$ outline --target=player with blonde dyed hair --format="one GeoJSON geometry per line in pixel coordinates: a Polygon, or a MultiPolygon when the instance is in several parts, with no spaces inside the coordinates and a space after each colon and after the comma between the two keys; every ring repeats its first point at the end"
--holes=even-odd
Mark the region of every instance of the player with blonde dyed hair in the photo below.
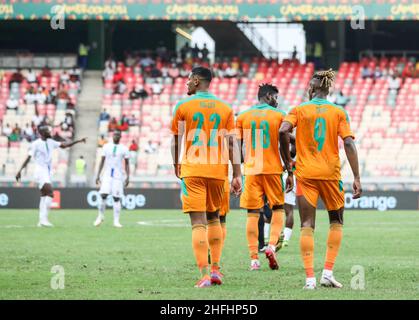
{"type": "Polygon", "coordinates": [[[292,109],[285,118],[280,130],[281,150],[288,173],[286,184],[287,191],[291,191],[294,183],[293,176],[292,163],[289,145],[291,132],[296,126],[296,146],[298,154],[296,164],[296,192],[301,221],[300,248],[306,274],[306,282],[305,289],[316,289],[316,280],[314,272],[314,233],[317,203],[319,196],[323,201],[329,214],[330,227],[327,242],[326,257],[320,285],[338,288],[343,286],[333,277],[333,268],[340,246],[343,234],[344,191],[341,179],[338,140],[340,136],[344,141],[344,148],[354,176],[353,189],[353,199],[359,198],[362,192],[360,178],[357,152],[347,113],[342,107],[335,105],[326,100],[336,75],[331,68],[330,70],[316,72],[311,80],[308,93],[310,101],[299,105],[292,109]]]}

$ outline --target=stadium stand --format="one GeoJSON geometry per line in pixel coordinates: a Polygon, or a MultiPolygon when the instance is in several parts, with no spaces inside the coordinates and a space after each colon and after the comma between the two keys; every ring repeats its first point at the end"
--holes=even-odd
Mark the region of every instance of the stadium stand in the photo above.
{"type": "MultiPolygon", "coordinates": [[[[29,144],[36,138],[37,126],[44,124],[50,124],[53,128],[52,133],[56,141],[74,137],[74,121],[78,96],[80,88],[81,75],[79,69],[65,70],[59,69],[51,70],[45,66],[43,69],[13,70],[0,70],[0,126],[2,130],[0,136],[0,183],[4,186],[10,186],[15,184],[14,178],[18,169],[28,154],[29,144]]],[[[53,156],[54,185],[65,186],[69,154],[68,150],[58,150],[53,156]]],[[[22,180],[24,186],[33,186],[31,177],[35,164],[31,162],[24,173],[22,180]]]]}
{"type": "MultiPolygon", "coordinates": [[[[365,58],[358,62],[343,62],[339,69],[335,84],[335,92],[341,91],[347,99],[345,107],[350,117],[359,150],[362,173],[362,177],[411,177],[419,174],[419,132],[418,128],[419,118],[419,79],[407,71],[413,64],[407,58],[365,58]],[[362,74],[365,67],[369,68],[369,73],[362,74]]],[[[185,94],[187,68],[180,64],[179,77],[173,78],[167,75],[164,69],[170,69],[170,65],[157,62],[160,72],[157,77],[153,77],[139,66],[127,67],[122,63],[115,64],[117,79],[110,77],[104,80],[103,107],[109,115],[109,120],[100,121],[100,135],[106,137],[110,129],[123,125],[124,132],[122,142],[129,145],[132,140],[139,140],[139,151],[133,151],[131,161],[136,177],[155,177],[157,181],[164,181],[163,177],[173,176],[170,155],[170,134],[169,130],[172,108],[185,94]],[[130,99],[130,93],[136,86],[148,92],[148,98],[130,99]],[[130,118],[140,119],[141,126],[129,126],[130,118]],[[156,83],[160,83],[162,92],[158,94],[153,92],[156,83]],[[122,79],[124,83],[123,92],[119,94],[118,82],[122,79]]],[[[263,82],[272,82],[279,87],[279,105],[286,111],[291,107],[300,103],[306,98],[307,85],[314,70],[313,63],[301,64],[297,61],[285,60],[280,63],[262,58],[243,61],[234,58],[231,60],[219,61],[212,65],[215,77],[211,85],[211,92],[232,105],[235,114],[256,103],[258,85],[263,82]],[[229,68],[235,69],[232,73],[229,68]]],[[[343,178],[350,180],[351,172],[348,164],[343,160],[343,178]]],[[[142,187],[149,185],[143,182],[142,187]]]]}

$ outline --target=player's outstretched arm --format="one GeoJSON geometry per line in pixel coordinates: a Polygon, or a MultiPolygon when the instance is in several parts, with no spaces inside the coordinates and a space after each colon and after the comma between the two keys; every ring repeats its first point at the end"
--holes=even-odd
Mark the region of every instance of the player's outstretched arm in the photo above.
{"type": "Polygon", "coordinates": [[[181,171],[181,166],[179,162],[179,156],[180,158],[179,151],[179,141],[181,141],[182,137],[183,136],[178,135],[174,135],[172,139],[171,150],[172,157],[173,161],[174,168],[176,177],[180,179],[181,171]]]}
{"type": "Polygon", "coordinates": [[[356,147],[353,139],[350,135],[344,139],[344,147],[346,155],[351,167],[354,176],[353,189],[353,199],[355,199],[360,198],[360,197],[362,193],[362,189],[360,180],[359,167],[358,156],[356,147]]]}
{"type": "MultiPolygon", "coordinates": [[[[293,189],[294,183],[292,167],[292,162],[290,152],[290,146],[291,134],[293,127],[291,123],[284,121],[281,126],[279,133],[280,137],[280,154],[284,163],[286,169],[288,173],[288,176],[286,180],[286,192],[288,193],[293,189]]],[[[294,141],[295,144],[295,138],[294,141]]]]}
{"type": "Polygon", "coordinates": [[[99,168],[96,179],[96,184],[99,185],[100,183],[100,175],[103,169],[105,160],[105,156],[102,156],[101,161],[99,165],[99,168]]]}
{"type": "Polygon", "coordinates": [[[16,175],[16,180],[18,183],[21,178],[21,173],[30,161],[31,157],[29,154],[23,163],[20,169],[16,175]]]}
{"type": "Polygon", "coordinates": [[[242,193],[242,183],[241,164],[242,160],[240,142],[242,141],[237,139],[236,135],[227,135],[229,151],[229,159],[232,165],[233,171],[233,178],[231,184],[231,192],[238,196],[242,193]]]}
{"type": "Polygon", "coordinates": [[[84,138],[82,139],[69,142],[62,142],[60,146],[60,148],[64,149],[67,148],[71,147],[76,144],[81,143],[86,143],[87,138],[84,138]]]}

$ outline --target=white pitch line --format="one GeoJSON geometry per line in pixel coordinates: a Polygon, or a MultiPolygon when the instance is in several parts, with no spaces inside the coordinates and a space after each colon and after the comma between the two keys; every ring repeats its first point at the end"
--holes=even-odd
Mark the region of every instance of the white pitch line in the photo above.
{"type": "Polygon", "coordinates": [[[144,226],[163,227],[187,227],[188,225],[186,222],[185,224],[183,220],[160,220],[158,221],[138,221],[137,224],[144,226]]]}
{"type": "Polygon", "coordinates": [[[0,228],[6,228],[4,229],[15,228],[24,228],[24,226],[16,225],[3,225],[5,226],[0,226],[0,228]]]}

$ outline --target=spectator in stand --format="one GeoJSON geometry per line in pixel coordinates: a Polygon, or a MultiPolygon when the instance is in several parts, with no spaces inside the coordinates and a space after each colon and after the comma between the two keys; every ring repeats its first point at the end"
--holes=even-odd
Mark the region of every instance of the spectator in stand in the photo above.
{"type": "Polygon", "coordinates": [[[389,92],[393,94],[397,94],[400,88],[401,84],[400,78],[397,78],[395,74],[393,74],[393,75],[388,81],[388,86],[389,92]]]}
{"type": "Polygon", "coordinates": [[[75,66],[70,70],[69,74],[70,78],[69,80],[75,82],[80,81],[81,74],[81,70],[75,66]]]}
{"type": "Polygon", "coordinates": [[[36,96],[35,89],[32,87],[30,87],[26,93],[23,99],[24,100],[26,104],[34,104],[36,100],[36,96]]]}
{"type": "Polygon", "coordinates": [[[11,96],[7,99],[6,104],[7,111],[8,110],[13,110],[17,113],[19,109],[19,103],[18,99],[15,98],[11,96]]]}
{"type": "Polygon", "coordinates": [[[192,55],[192,59],[194,60],[199,59],[201,54],[201,50],[199,48],[197,44],[195,44],[195,45],[192,49],[191,51],[192,55]]]}
{"type": "Polygon", "coordinates": [[[108,125],[108,128],[109,132],[112,132],[118,129],[118,123],[115,117],[113,117],[110,121],[108,125]]]}
{"type": "Polygon", "coordinates": [[[52,138],[57,141],[60,142],[62,142],[66,140],[60,135],[61,134],[57,131],[56,130],[52,138]]]}
{"type": "Polygon", "coordinates": [[[339,90],[336,96],[335,104],[343,107],[344,108],[345,108],[349,101],[349,98],[345,96],[341,90],[339,90]]]}
{"type": "Polygon", "coordinates": [[[114,78],[114,69],[112,68],[107,65],[106,65],[105,69],[102,74],[103,81],[109,80],[113,80],[114,78]]]}
{"type": "Polygon", "coordinates": [[[155,80],[152,84],[152,91],[153,95],[160,95],[162,93],[163,89],[163,87],[161,83],[157,80],[155,80]]]}
{"type": "Polygon", "coordinates": [[[70,80],[70,76],[69,75],[67,72],[67,71],[64,70],[60,75],[60,83],[63,84],[68,84],[69,80],[70,80]]]}
{"type": "Polygon", "coordinates": [[[134,88],[130,93],[129,98],[132,100],[141,99],[145,99],[147,98],[149,94],[148,93],[141,84],[136,84],[134,88]]]}
{"type": "Polygon", "coordinates": [[[168,68],[168,72],[169,78],[170,76],[173,80],[174,79],[178,78],[180,74],[179,69],[176,64],[177,63],[172,63],[169,69],[168,68]]]}
{"type": "Polygon", "coordinates": [[[12,129],[8,123],[7,123],[5,127],[3,127],[3,131],[2,134],[7,137],[9,138],[12,133],[13,130],[12,129]]]}
{"type": "Polygon", "coordinates": [[[123,132],[129,130],[129,123],[127,118],[125,121],[124,117],[125,117],[124,115],[122,119],[121,117],[120,125],[118,127],[119,130],[123,132]]]}
{"type": "Polygon", "coordinates": [[[154,67],[151,67],[150,77],[155,78],[157,78],[162,77],[162,73],[161,70],[158,69],[156,65],[152,66],[154,67]]]}
{"type": "Polygon", "coordinates": [[[125,66],[130,67],[134,66],[136,63],[137,62],[135,56],[131,53],[133,52],[127,51],[125,53],[125,66]]]}
{"type": "Polygon", "coordinates": [[[47,97],[47,103],[56,104],[57,102],[57,91],[55,87],[52,87],[47,97]]]}
{"type": "Polygon", "coordinates": [[[234,69],[231,65],[229,65],[224,72],[224,76],[227,78],[233,78],[238,76],[238,70],[234,69]]]}
{"type": "Polygon", "coordinates": [[[117,70],[114,74],[113,79],[113,83],[115,84],[122,80],[123,80],[124,76],[124,75],[121,70],[117,70]]]}
{"type": "Polygon", "coordinates": [[[415,67],[413,63],[412,62],[408,62],[404,68],[401,74],[402,79],[413,77],[415,77],[415,67]]]}
{"type": "Polygon", "coordinates": [[[15,126],[12,130],[12,132],[9,136],[9,142],[16,142],[20,141],[21,137],[21,130],[18,125],[19,124],[15,124],[15,126]]]}
{"type": "Polygon", "coordinates": [[[32,122],[36,129],[37,128],[40,126],[43,119],[43,116],[40,115],[38,109],[38,104],[35,100],[35,105],[34,110],[35,108],[35,113],[33,117],[32,118],[32,122]]]}
{"type": "Polygon", "coordinates": [[[69,84],[70,82],[70,84],[74,84],[78,91],[79,93],[81,90],[80,76],[78,76],[75,74],[70,74],[69,84]]]}
{"type": "Polygon", "coordinates": [[[318,69],[322,69],[323,67],[323,61],[322,63],[323,55],[323,47],[321,42],[317,41],[314,44],[314,52],[313,52],[315,68],[318,69]]]}
{"type": "Polygon", "coordinates": [[[38,104],[41,104],[42,105],[46,103],[46,100],[47,98],[43,91],[43,88],[42,87],[38,87],[38,90],[36,94],[36,102],[37,100],[38,104]]]}
{"type": "Polygon", "coordinates": [[[163,41],[161,41],[160,40],[159,45],[156,50],[156,53],[159,58],[163,61],[166,62],[168,57],[167,54],[167,50],[166,46],[165,46],[163,41]]]}
{"type": "Polygon", "coordinates": [[[153,144],[151,140],[149,140],[146,146],[144,151],[148,154],[152,154],[156,152],[157,150],[157,148],[155,144],[153,144]]]}
{"type": "Polygon", "coordinates": [[[139,148],[139,147],[135,140],[132,140],[130,146],[129,145],[130,159],[131,163],[135,168],[137,161],[137,156],[139,148]]]}
{"type": "Polygon", "coordinates": [[[145,57],[141,58],[139,64],[140,62],[141,69],[142,67],[143,72],[148,72],[152,69],[150,69],[155,63],[153,59],[152,59],[150,55],[146,55],[145,57]]]}
{"type": "Polygon", "coordinates": [[[380,67],[379,69],[379,66],[376,66],[374,73],[374,79],[379,79],[383,76],[383,72],[382,74],[380,67]]]}
{"type": "Polygon", "coordinates": [[[71,113],[67,112],[63,121],[61,124],[61,129],[65,131],[73,131],[74,129],[74,121],[73,116],[71,113]]]}
{"type": "Polygon", "coordinates": [[[120,79],[122,80],[119,80],[116,84],[114,88],[114,94],[124,94],[127,88],[126,84],[125,84],[124,80],[120,79]]]}
{"type": "Polygon", "coordinates": [[[188,66],[185,63],[180,70],[180,77],[185,78],[187,78],[188,77],[190,73],[190,69],[186,67],[188,66]]]}
{"type": "Polygon", "coordinates": [[[298,52],[297,53],[297,48],[294,44],[291,58],[293,60],[297,60],[297,56],[298,52]]]}
{"type": "Polygon", "coordinates": [[[135,116],[136,115],[132,114],[128,121],[130,127],[131,126],[137,126],[139,125],[139,121],[138,120],[135,116]]]}
{"type": "Polygon", "coordinates": [[[26,78],[27,82],[31,84],[33,83],[37,83],[37,76],[35,72],[31,69],[28,69],[28,73],[26,74],[26,78]]]}
{"type": "Polygon", "coordinates": [[[103,109],[99,116],[99,122],[104,121],[109,121],[110,117],[109,113],[107,113],[106,109],[103,109]]]}
{"type": "Polygon", "coordinates": [[[56,98],[57,104],[61,104],[66,107],[69,103],[70,101],[70,97],[66,89],[61,89],[58,93],[56,98]]]}
{"type": "Polygon", "coordinates": [[[370,78],[372,75],[371,70],[367,67],[369,66],[363,66],[361,70],[361,76],[363,79],[370,78]]]}
{"type": "Polygon", "coordinates": [[[203,48],[201,51],[202,56],[202,60],[205,62],[208,62],[209,60],[209,51],[207,47],[207,45],[208,44],[204,43],[203,48]]]}
{"type": "Polygon", "coordinates": [[[99,139],[98,140],[98,147],[103,147],[103,144],[104,146],[107,142],[107,138],[106,140],[104,135],[101,135],[99,139]]]}
{"type": "Polygon", "coordinates": [[[113,57],[113,55],[109,55],[111,56],[106,60],[105,65],[105,69],[109,68],[110,69],[114,71],[116,70],[116,62],[113,57]]]}
{"type": "Polygon", "coordinates": [[[180,55],[181,61],[185,61],[190,52],[191,49],[188,42],[186,42],[183,47],[182,47],[180,51],[180,55]]]}
{"type": "Polygon", "coordinates": [[[40,77],[41,78],[48,78],[52,77],[52,73],[49,67],[44,67],[41,72],[40,77]]]}
{"type": "Polygon", "coordinates": [[[24,79],[23,74],[22,76],[21,70],[19,67],[11,76],[9,80],[9,89],[13,83],[17,83],[20,84],[24,79]]]}
{"type": "Polygon", "coordinates": [[[35,136],[33,128],[28,124],[30,123],[26,123],[26,125],[24,129],[23,130],[22,135],[22,139],[26,139],[28,142],[32,142],[30,141],[34,140],[35,136]]]}

